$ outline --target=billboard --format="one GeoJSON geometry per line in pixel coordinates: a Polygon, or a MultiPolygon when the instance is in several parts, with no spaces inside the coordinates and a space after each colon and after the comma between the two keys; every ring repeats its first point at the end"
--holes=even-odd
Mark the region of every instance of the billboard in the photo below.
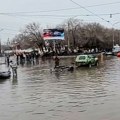
{"type": "Polygon", "coordinates": [[[64,40],[64,29],[44,29],[43,32],[43,39],[46,40],[64,40]]]}

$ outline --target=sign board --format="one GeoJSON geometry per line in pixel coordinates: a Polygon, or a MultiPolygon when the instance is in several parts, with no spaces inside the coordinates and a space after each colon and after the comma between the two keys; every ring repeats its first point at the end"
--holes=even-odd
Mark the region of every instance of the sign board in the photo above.
{"type": "Polygon", "coordinates": [[[43,32],[43,39],[46,40],[64,40],[64,29],[44,29],[43,32]]]}

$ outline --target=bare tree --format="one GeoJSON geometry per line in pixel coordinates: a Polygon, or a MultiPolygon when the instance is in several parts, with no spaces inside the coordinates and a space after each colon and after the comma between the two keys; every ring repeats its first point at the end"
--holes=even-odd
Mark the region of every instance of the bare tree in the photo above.
{"type": "MultiPolygon", "coordinates": [[[[56,28],[63,28],[65,33],[65,41],[62,41],[61,44],[59,44],[58,48],[60,48],[60,45],[64,45],[62,46],[68,45],[69,48],[83,47],[87,48],[91,48],[96,47],[102,49],[109,48],[107,49],[112,48],[113,44],[113,29],[107,28],[106,28],[98,23],[87,23],[80,21],[82,20],[76,19],[71,18],[69,19],[68,19],[62,23],[56,26],[56,28]]],[[[46,48],[45,43],[42,37],[42,29],[41,29],[39,24],[35,23],[31,23],[27,25],[26,25],[22,32],[14,37],[13,42],[13,43],[18,42],[21,48],[37,47],[42,51],[45,46],[46,48]]],[[[116,43],[120,44],[120,30],[114,29],[114,33],[115,43],[118,44],[116,43]]],[[[51,41],[50,45],[52,51],[53,49],[53,43],[51,41]]]]}
{"type": "MultiPolygon", "coordinates": [[[[43,47],[45,46],[45,44],[41,34],[41,28],[40,28],[40,25],[36,23],[30,23],[30,24],[28,24],[25,28],[24,32],[23,32],[25,36],[27,36],[29,40],[31,41],[32,43],[34,43],[34,45],[37,45],[39,49],[43,51],[43,47]]],[[[33,44],[32,45],[33,45],[33,44]]]]}

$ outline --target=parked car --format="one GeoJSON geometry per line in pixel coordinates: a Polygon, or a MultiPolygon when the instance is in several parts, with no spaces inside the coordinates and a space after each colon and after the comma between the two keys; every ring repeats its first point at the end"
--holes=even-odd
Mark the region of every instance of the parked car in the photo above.
{"type": "Polygon", "coordinates": [[[117,55],[118,52],[120,52],[120,47],[117,43],[115,46],[114,45],[112,51],[113,55],[117,55]]]}
{"type": "Polygon", "coordinates": [[[98,63],[98,58],[96,56],[90,55],[78,55],[75,60],[75,63],[77,67],[82,66],[87,66],[91,67],[92,65],[96,65],[97,67],[98,63]]]}

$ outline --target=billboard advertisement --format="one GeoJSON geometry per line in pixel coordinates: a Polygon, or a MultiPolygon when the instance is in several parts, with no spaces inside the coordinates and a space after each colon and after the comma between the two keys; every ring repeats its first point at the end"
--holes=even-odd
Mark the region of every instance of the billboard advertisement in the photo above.
{"type": "Polygon", "coordinates": [[[44,29],[43,32],[43,39],[46,40],[64,40],[64,29],[44,29]]]}

